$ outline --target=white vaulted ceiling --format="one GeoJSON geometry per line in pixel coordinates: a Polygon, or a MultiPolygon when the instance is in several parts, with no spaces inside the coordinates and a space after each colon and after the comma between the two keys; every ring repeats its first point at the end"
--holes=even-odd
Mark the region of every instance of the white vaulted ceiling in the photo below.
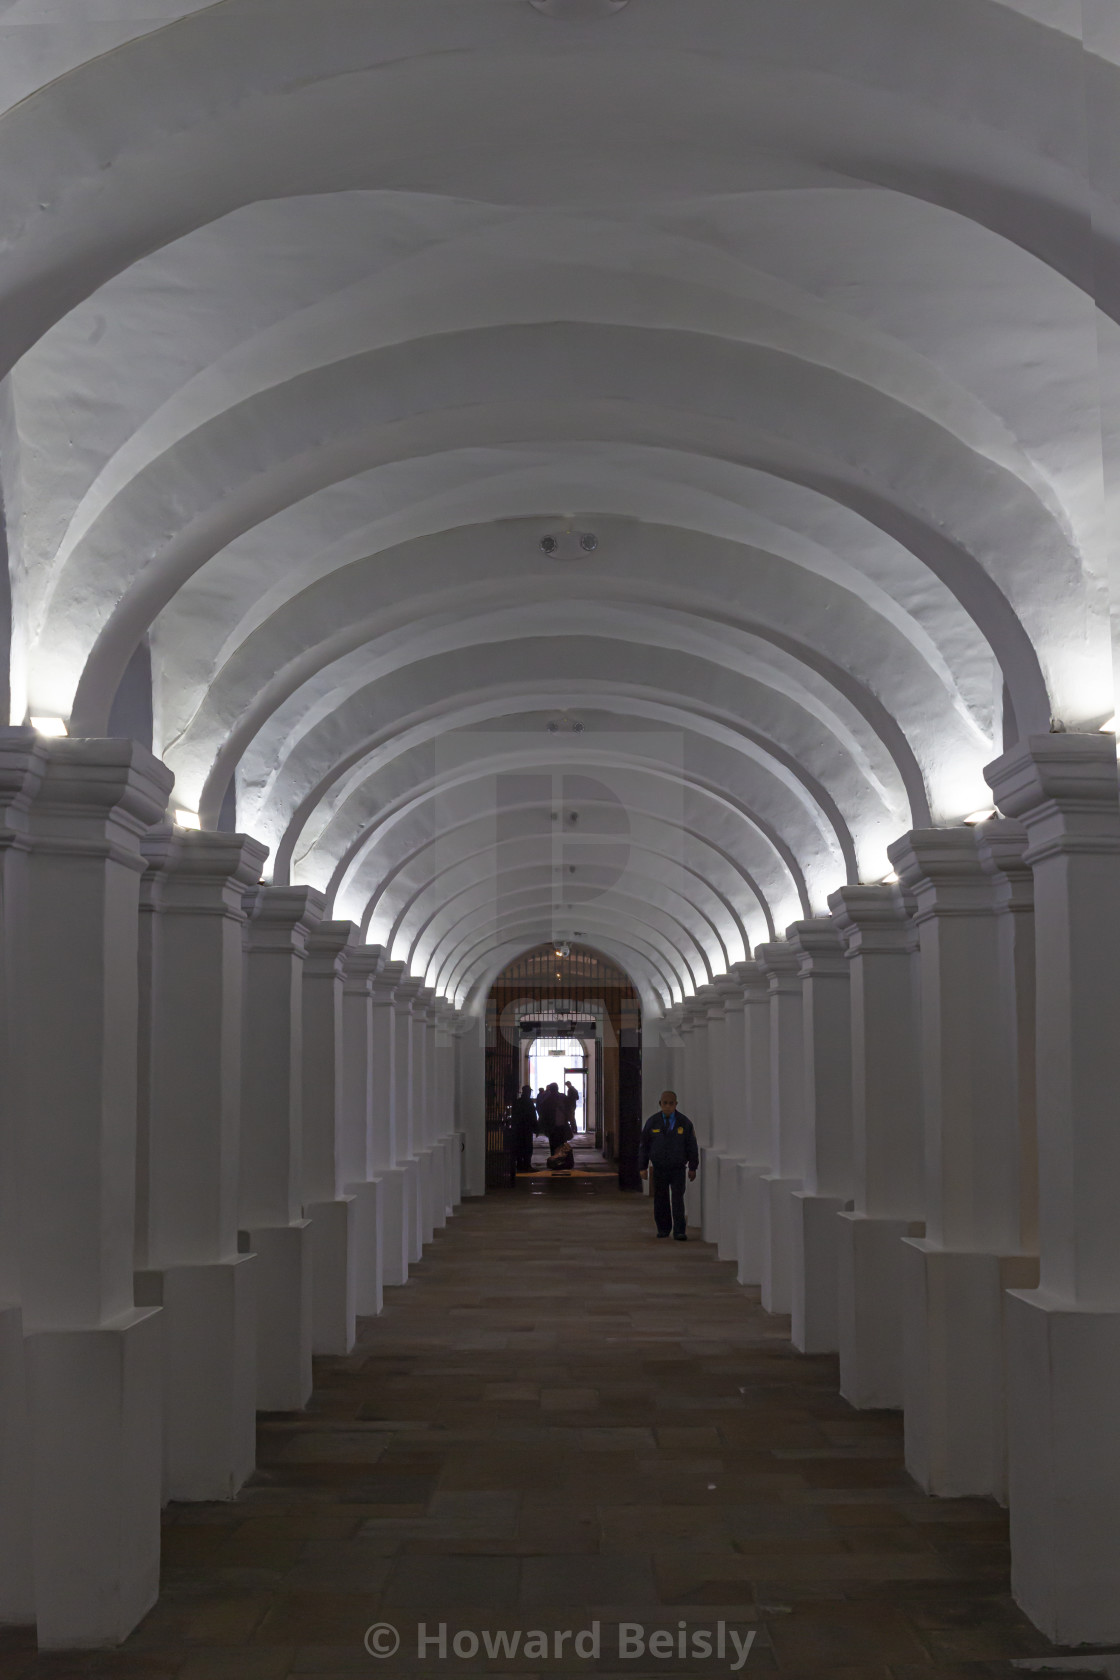
{"type": "Polygon", "coordinates": [[[880,878],[889,841],[910,826],[957,822],[987,799],[981,768],[1019,733],[1098,726],[1116,710],[1109,629],[1120,405],[1113,393],[1120,305],[1120,40],[1076,0],[640,0],[599,19],[507,0],[0,0],[0,346],[5,367],[0,452],[12,585],[12,718],[64,716],[74,733],[101,734],[137,645],[151,645],[156,750],[177,774],[176,800],[215,826],[235,785],[238,824],[271,846],[273,878],[310,883],[457,1004],[470,1003],[511,954],[562,932],[601,946],[630,970],[652,1010],[686,996],[849,881],[880,878]],[[595,553],[550,561],[539,539],[569,524],[599,537],[595,553]]]}

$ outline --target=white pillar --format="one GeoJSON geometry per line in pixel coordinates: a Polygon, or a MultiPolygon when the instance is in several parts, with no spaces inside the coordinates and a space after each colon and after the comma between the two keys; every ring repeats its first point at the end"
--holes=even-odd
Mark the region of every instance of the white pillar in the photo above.
{"type": "Polygon", "coordinates": [[[798,953],[786,942],[776,942],[758,946],[756,956],[767,976],[770,989],[770,1021],[771,1170],[765,1177],[762,1303],[767,1312],[785,1314],[793,1312],[793,1195],[802,1188],[804,1171],[804,1036],[802,990],[798,953]]]}
{"type": "Polygon", "coordinates": [[[321,922],[308,936],[302,981],[302,1199],[304,1216],[310,1221],[312,1280],[312,1350],[314,1354],[344,1356],[352,1350],[356,1335],[356,1241],[355,1198],[344,1191],[345,1171],[342,1156],[344,1073],[343,1042],[343,991],[348,957],[357,944],[358,930],[350,921],[321,922]]]}
{"type": "Polygon", "coordinates": [[[27,860],[27,943],[20,963],[23,1121],[20,1179],[21,1274],[33,1489],[32,1549],[38,1634],[41,1647],[95,1646],[120,1642],[151,1606],[158,1590],[159,1518],[162,1486],[160,1312],[134,1306],[133,1264],[135,1201],[140,836],[163,816],[173,777],[149,752],[131,741],[63,739],[47,746],[45,774],[30,810],[30,853],[27,860]]]}
{"type": "Polygon", "coordinates": [[[1006,1459],[1003,1310],[1005,1289],[1034,1277],[1034,1259],[1022,1253],[1020,1223],[1020,1140],[1016,1102],[1000,1041],[1008,1016],[1000,998],[999,944],[991,877],[982,868],[971,828],[914,832],[891,845],[889,856],[915,900],[921,979],[921,1053],[924,1095],[927,1236],[904,1242],[905,1291],[904,1404],[907,1468],[925,1490],[945,1496],[985,1495],[1006,1497],[1006,1459]]]}
{"type": "Polygon", "coordinates": [[[27,875],[29,807],[45,769],[45,755],[30,729],[0,729],[0,1089],[5,1095],[0,1107],[0,1626],[31,1624],[35,1618],[32,1542],[30,1418],[27,1411],[26,1372],[20,1271],[20,1161],[24,1100],[22,1092],[24,987],[21,964],[26,947],[27,875]]]}
{"type": "Polygon", "coordinates": [[[714,1163],[716,1175],[716,1239],[718,1258],[738,1264],[739,1243],[740,1169],[744,1159],[746,1080],[744,1001],[743,985],[735,970],[715,982],[723,1007],[723,1033],[719,1130],[719,1146],[714,1163]]]}
{"type": "Polygon", "coordinates": [[[183,1501],[231,1500],[254,1467],[256,1452],[256,1257],[238,1253],[237,1210],[240,1133],[244,893],[259,880],[268,849],[243,835],[162,829],[142,843],[149,865],[142,884],[141,1086],[144,1091],[137,1180],[137,1299],[162,1306],[165,1498],[183,1501]]]}
{"type": "MultiPolygon", "coordinates": [[[[684,1076],[677,1094],[680,1107],[693,1120],[699,1145],[702,1151],[709,1146],[711,1134],[710,1101],[711,1084],[708,1057],[708,1004],[697,994],[685,1002],[682,1024],[683,1053],[682,1058],[684,1076]]],[[[686,1183],[686,1217],[688,1224],[703,1227],[704,1173],[693,1183],[686,1183]]]]}
{"type": "Polygon", "coordinates": [[[423,1245],[429,1245],[433,1239],[436,1226],[436,1200],[435,1163],[430,1138],[429,1093],[429,1003],[433,994],[420,982],[411,999],[411,1108],[412,1154],[419,1164],[419,1216],[421,1221],[423,1245]]]}
{"type": "Polygon", "coordinates": [[[360,1316],[374,1316],[382,1311],[384,1271],[383,1236],[386,1185],[379,1169],[374,1134],[374,1099],[376,1063],[373,988],[383,966],[384,952],[381,946],[359,945],[349,951],[343,985],[342,1023],[343,1057],[342,1138],[341,1156],[344,1192],[354,1198],[355,1247],[355,1311],[360,1316]]]}
{"type": "Polygon", "coordinates": [[[457,1032],[458,1043],[456,1060],[457,1082],[457,1109],[464,1140],[463,1173],[464,1196],[484,1197],[486,1184],[485,1111],[485,1018],[467,1016],[461,1019],[457,1032]]]}
{"type": "Polygon", "coordinates": [[[304,1408],[312,1389],[312,1284],[310,1226],[302,1211],[302,971],[308,937],[323,919],[323,895],[307,887],[261,886],[247,896],[248,911],[243,1050],[242,1120],[239,1219],[250,1248],[258,1254],[257,1406],[264,1411],[290,1411],[304,1408]]]}
{"type": "Polygon", "coordinates": [[[408,1205],[408,1175],[397,1140],[398,1088],[396,1053],[397,1016],[393,1001],[395,989],[403,975],[403,965],[383,963],[371,987],[372,1037],[371,1151],[375,1174],[382,1184],[382,1259],[384,1286],[402,1286],[407,1280],[410,1255],[410,1227],[408,1205]]]}
{"type": "Polygon", "coordinates": [[[1034,879],[1037,1004],[1037,1103],[1039,1156],[1041,1277],[1038,1289],[1013,1293],[1008,1302],[1008,1353],[1012,1583],[1018,1601],[1049,1638],[1069,1645],[1120,1640],[1120,1438],[1116,1425],[1116,1397],[1120,1389],[1120,1131],[1117,1118],[1120,1066],[1120,820],[1113,736],[1054,735],[1028,738],[985,772],[1001,809],[1025,824],[1034,879]]]}
{"type": "Polygon", "coordinates": [[[770,1073],[771,1042],[769,981],[763,966],[754,960],[735,969],[743,983],[745,1082],[743,1162],[738,1169],[738,1282],[750,1286],[762,1286],[767,1225],[766,1204],[769,1192],[767,1180],[772,1164],[772,1103],[770,1073]]]}
{"type": "Polygon", "coordinates": [[[727,1106],[726,1029],[724,998],[715,984],[704,986],[698,994],[706,1029],[705,1038],[708,1103],[708,1121],[700,1177],[703,1240],[713,1244],[718,1242],[720,1210],[720,1160],[725,1142],[725,1119],[727,1106]]]}
{"type": "Polygon", "coordinates": [[[854,1211],[840,1215],[838,1272],[841,1392],[854,1407],[901,1409],[903,1405],[904,1263],[903,1239],[924,1237],[924,1140],[918,1040],[917,938],[899,888],[888,885],[852,886],[842,888],[828,900],[846,945],[851,977],[854,1211]]]}
{"type": "Polygon", "coordinates": [[[393,996],[395,1035],[394,1068],[394,1108],[396,1163],[404,1170],[409,1265],[416,1264],[421,1259],[425,1240],[421,1163],[416,1151],[415,1122],[415,1081],[412,1003],[424,985],[422,981],[408,975],[403,964],[393,964],[398,977],[393,996]]]}
{"type": "Polygon", "coordinates": [[[452,1216],[461,1199],[461,1147],[455,1112],[455,1012],[445,1000],[439,1000],[435,1008],[434,1035],[435,1098],[433,1108],[436,1135],[443,1157],[445,1216],[452,1216]]]}
{"type": "Polygon", "coordinates": [[[851,1206],[853,1176],[851,1016],[848,965],[839,931],[831,920],[823,918],[797,923],[789,931],[791,944],[798,953],[802,986],[805,1069],[804,1188],[793,1195],[792,1341],[799,1350],[811,1354],[838,1350],[838,1310],[839,1214],[851,1206]]]}

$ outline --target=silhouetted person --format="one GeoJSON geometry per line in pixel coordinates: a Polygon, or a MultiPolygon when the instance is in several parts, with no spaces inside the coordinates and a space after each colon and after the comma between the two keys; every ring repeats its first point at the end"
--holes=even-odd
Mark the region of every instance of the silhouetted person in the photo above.
{"type": "Polygon", "coordinates": [[[566,1084],[563,1101],[565,1105],[566,1115],[569,1126],[569,1135],[574,1138],[578,1131],[576,1116],[579,1103],[579,1093],[569,1080],[566,1084]]]}
{"type": "Polygon", "coordinates": [[[642,1178],[646,1179],[652,1166],[654,1212],[658,1239],[671,1236],[680,1241],[687,1241],[687,1224],[684,1197],[686,1171],[689,1181],[695,1180],[699,1159],[698,1145],[692,1121],[678,1110],[676,1093],[665,1090],[660,1098],[659,1113],[646,1120],[640,1140],[639,1163],[642,1178]]]}
{"type": "Polygon", "coordinates": [[[526,1172],[531,1171],[534,1139],[538,1121],[537,1109],[531,1094],[531,1087],[526,1083],[514,1102],[512,1115],[514,1126],[515,1166],[517,1171],[526,1172]]]}

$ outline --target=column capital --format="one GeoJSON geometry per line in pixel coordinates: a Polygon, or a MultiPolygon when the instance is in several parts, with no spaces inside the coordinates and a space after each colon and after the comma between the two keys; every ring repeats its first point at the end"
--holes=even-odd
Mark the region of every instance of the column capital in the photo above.
{"type": "Polygon", "coordinates": [[[717,982],[709,982],[698,989],[696,1000],[700,1009],[705,1012],[708,1020],[723,1018],[725,1001],[724,997],[717,982]]]}
{"type": "Polygon", "coordinates": [[[771,994],[799,992],[800,988],[800,963],[799,954],[789,943],[775,941],[756,946],[755,957],[767,978],[771,994]]]}
{"type": "Polygon", "coordinates": [[[344,978],[350,953],[356,945],[358,930],[355,924],[349,921],[322,921],[313,928],[307,937],[305,973],[314,978],[344,978]]]}
{"type": "Polygon", "coordinates": [[[46,752],[39,736],[29,727],[0,729],[0,849],[14,845],[25,845],[30,806],[40,787],[46,768],[46,752]]]}
{"type": "Polygon", "coordinates": [[[714,982],[715,989],[719,992],[724,1010],[742,1009],[744,1003],[743,982],[733,969],[726,974],[718,977],[714,982]]]}
{"type": "Polygon", "coordinates": [[[847,978],[848,972],[847,960],[842,937],[832,918],[812,918],[793,924],[787,930],[787,939],[797,953],[799,973],[802,978],[828,976],[847,978]]]}
{"type": "Polygon", "coordinates": [[[381,977],[384,967],[385,948],[379,945],[359,944],[350,948],[344,979],[346,992],[351,995],[359,995],[369,993],[373,984],[381,977]]]}
{"type": "Polygon", "coordinates": [[[302,886],[280,886],[260,885],[246,893],[245,906],[248,916],[248,948],[255,953],[271,951],[289,952],[302,958],[305,954],[309,935],[321,922],[325,908],[325,897],[315,889],[302,886]]]}
{"type": "Polygon", "coordinates": [[[752,958],[734,966],[731,972],[736,976],[743,990],[745,1005],[769,996],[769,982],[763,965],[756,959],[752,958]]]}
{"type": "Polygon", "coordinates": [[[996,911],[1010,913],[1029,913],[1034,909],[1034,879],[1032,869],[1026,858],[1028,838],[1025,826],[1014,819],[994,819],[977,826],[975,831],[978,854],[983,870],[992,878],[996,911]]]}
{"type": "Polygon", "coordinates": [[[1077,853],[1106,855],[1120,853],[1120,797],[1118,793],[1116,739],[1110,734],[1060,734],[1029,737],[986,767],[984,773],[1002,813],[1021,820],[1029,836],[1025,862],[1032,865],[1054,855],[1077,853]]]}
{"type": "Polygon", "coordinates": [[[915,901],[914,921],[919,924],[933,916],[973,916],[993,913],[994,907],[992,878],[983,870],[978,852],[975,832],[970,826],[946,829],[913,831],[889,845],[888,855],[900,876],[902,887],[913,894],[915,901]]]}
{"type": "Polygon", "coordinates": [[[420,994],[424,989],[424,980],[407,972],[407,965],[401,964],[402,973],[395,986],[393,1002],[403,1010],[414,1013],[413,1006],[420,994]]]}
{"type": "Polygon", "coordinates": [[[172,773],[144,747],[132,740],[63,738],[41,744],[46,766],[30,808],[30,830],[36,850],[57,855],[104,857],[141,872],[145,866],[138,847],[141,836],[164,817],[174,781],[172,773]]]}
{"type": "Polygon", "coordinates": [[[847,885],[829,896],[828,903],[837,929],[844,943],[847,956],[908,954],[914,947],[914,932],[908,910],[898,885],[847,885]]]}
{"type": "Polygon", "coordinates": [[[141,851],[147,866],[142,888],[143,898],[156,903],[165,914],[216,915],[242,922],[246,919],[245,891],[258,886],[269,848],[249,836],[212,831],[186,831],[162,825],[149,831],[141,840],[141,851]]]}

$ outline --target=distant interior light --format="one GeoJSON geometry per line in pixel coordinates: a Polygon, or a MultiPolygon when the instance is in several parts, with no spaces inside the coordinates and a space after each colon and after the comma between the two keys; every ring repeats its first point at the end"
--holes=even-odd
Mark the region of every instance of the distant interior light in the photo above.
{"type": "Polygon", "coordinates": [[[964,824],[974,826],[986,822],[996,817],[998,813],[994,808],[989,807],[975,811],[964,818],[964,824]]]}
{"type": "Polygon", "coordinates": [[[1118,725],[1118,717],[1115,715],[1100,726],[1100,732],[1116,734],[1118,725]]]}
{"type": "Polygon", "coordinates": [[[59,738],[68,736],[68,727],[66,721],[57,717],[51,717],[31,716],[30,721],[32,726],[38,734],[46,738],[59,738]]]}
{"type": "Polygon", "coordinates": [[[897,872],[893,871],[882,877],[881,884],[890,885],[899,884],[901,878],[897,872]]]}
{"type": "Polygon", "coordinates": [[[197,813],[184,809],[176,809],[174,814],[175,826],[188,830],[201,830],[201,820],[197,813]]]}

